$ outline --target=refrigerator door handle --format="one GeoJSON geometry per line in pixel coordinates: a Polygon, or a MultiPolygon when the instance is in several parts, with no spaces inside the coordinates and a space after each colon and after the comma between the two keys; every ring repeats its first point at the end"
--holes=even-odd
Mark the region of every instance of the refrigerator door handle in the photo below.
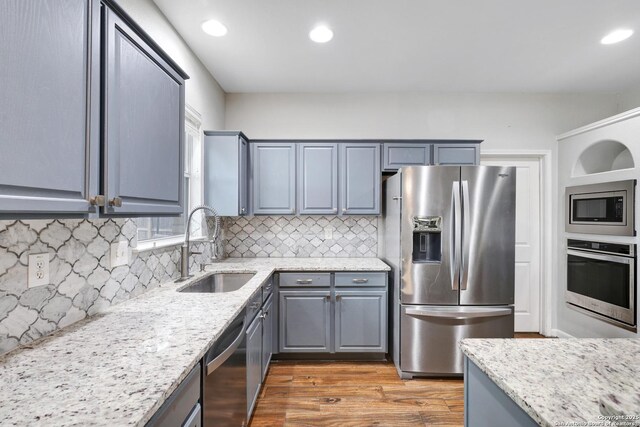
{"type": "Polygon", "coordinates": [[[470,248],[470,241],[469,237],[470,233],[470,208],[469,185],[467,180],[462,180],[462,219],[463,223],[460,240],[462,248],[462,252],[460,264],[460,270],[462,275],[460,289],[462,290],[466,290],[468,284],[470,248]]]}
{"type": "Polygon", "coordinates": [[[454,181],[452,185],[452,201],[451,205],[452,209],[453,226],[451,228],[450,253],[450,273],[452,282],[451,283],[452,290],[458,290],[459,285],[460,273],[461,243],[462,213],[461,208],[460,189],[460,185],[459,181],[454,181]]]}
{"type": "Polygon", "coordinates": [[[406,314],[412,316],[436,318],[442,318],[458,320],[470,319],[474,318],[493,317],[507,316],[512,314],[512,309],[506,307],[502,308],[490,307],[485,308],[483,307],[418,307],[414,308],[406,308],[406,314]]]}

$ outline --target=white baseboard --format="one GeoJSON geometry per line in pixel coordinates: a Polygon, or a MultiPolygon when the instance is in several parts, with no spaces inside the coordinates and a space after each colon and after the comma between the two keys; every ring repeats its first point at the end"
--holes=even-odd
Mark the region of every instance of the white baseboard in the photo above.
{"type": "Polygon", "coordinates": [[[561,330],[557,329],[551,329],[551,333],[553,337],[554,336],[560,338],[575,338],[575,337],[561,330]]]}

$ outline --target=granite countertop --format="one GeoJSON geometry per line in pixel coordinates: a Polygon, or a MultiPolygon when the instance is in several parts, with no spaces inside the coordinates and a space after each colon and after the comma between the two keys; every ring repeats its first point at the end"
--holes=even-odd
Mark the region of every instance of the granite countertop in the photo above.
{"type": "Polygon", "coordinates": [[[176,388],[235,317],[274,271],[386,271],[390,268],[377,258],[264,258],[260,259],[230,259],[207,266],[207,271],[184,283],[166,283],[140,296],[112,307],[104,313],[77,323],[31,345],[15,350],[0,358],[0,425],[45,425],[68,426],[93,425],[113,426],[126,425],[144,425],[176,388]],[[181,293],[177,290],[212,272],[255,272],[254,277],[238,291],[219,294],[181,293]]]}
{"type": "Polygon", "coordinates": [[[462,352],[475,364],[532,418],[541,426],[556,426],[571,422],[591,423],[598,426],[608,420],[602,416],[621,415],[631,417],[624,425],[633,426],[640,424],[640,371],[640,339],[622,339],[466,339],[461,342],[462,352]]]}

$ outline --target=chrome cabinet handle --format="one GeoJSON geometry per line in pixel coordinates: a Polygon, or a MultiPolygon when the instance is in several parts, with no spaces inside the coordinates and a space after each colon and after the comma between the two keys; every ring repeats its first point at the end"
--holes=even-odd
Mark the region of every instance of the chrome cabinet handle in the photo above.
{"type": "Polygon", "coordinates": [[[122,207],[122,199],[119,197],[114,197],[114,198],[109,200],[109,206],[116,207],[122,207]]]}
{"type": "Polygon", "coordinates": [[[313,279],[297,279],[296,282],[298,284],[309,284],[313,283],[313,279]]]}
{"type": "Polygon", "coordinates": [[[391,198],[393,199],[391,200],[400,200],[403,198],[399,196],[395,196],[391,198]]]}
{"type": "Polygon", "coordinates": [[[360,284],[364,283],[368,283],[369,280],[365,278],[355,278],[351,280],[353,281],[351,282],[360,284]]]}

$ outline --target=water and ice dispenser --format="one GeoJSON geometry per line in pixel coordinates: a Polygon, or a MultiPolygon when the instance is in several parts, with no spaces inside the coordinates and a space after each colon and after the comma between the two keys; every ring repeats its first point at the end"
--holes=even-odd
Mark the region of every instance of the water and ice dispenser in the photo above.
{"type": "Polygon", "coordinates": [[[413,263],[440,263],[442,255],[442,240],[441,236],[442,226],[442,216],[430,216],[428,217],[413,217],[413,252],[412,259],[413,263]]]}

